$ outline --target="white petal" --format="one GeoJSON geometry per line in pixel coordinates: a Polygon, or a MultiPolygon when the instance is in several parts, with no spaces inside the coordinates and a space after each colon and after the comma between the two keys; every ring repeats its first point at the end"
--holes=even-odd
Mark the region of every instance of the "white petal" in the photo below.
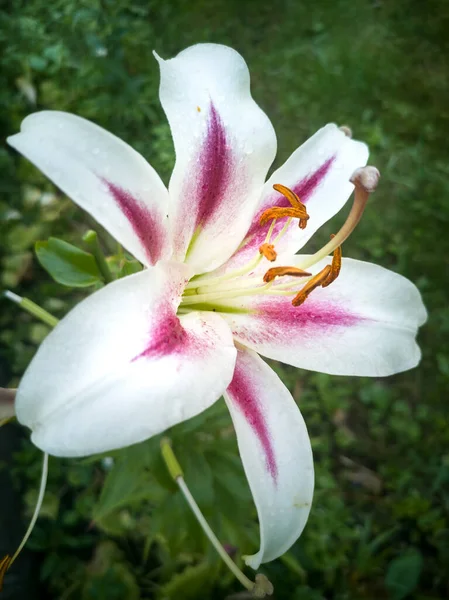
{"type": "Polygon", "coordinates": [[[177,318],[176,309],[188,274],[186,266],[161,261],[156,267],[114,282],[84,300],[64,318],[44,341],[22,379],[17,396],[16,407],[18,420],[32,429],[32,440],[40,448],[52,454],[62,456],[81,456],[126,446],[143,440],[197,414],[212,404],[222,394],[232,377],[236,353],[228,326],[218,315],[194,313],[177,318]]]}
{"type": "MultiPolygon", "coordinates": [[[[291,304],[292,296],[257,296],[244,298],[239,302],[234,302],[232,306],[251,311],[245,314],[227,314],[226,318],[237,340],[265,356],[298,367],[331,374],[365,376],[386,376],[412,368],[418,364],[421,354],[415,340],[418,327],[426,321],[426,312],[419,291],[410,281],[398,274],[376,265],[344,257],[340,275],[329,287],[315,289],[301,306],[295,307],[291,304]]],[[[277,264],[301,266],[302,256],[278,257],[277,264]]],[[[330,256],[310,269],[314,274],[331,261],[330,256]]]]}
{"type": "MultiPolygon", "coordinates": [[[[306,206],[310,218],[305,229],[300,229],[295,218],[283,237],[276,245],[276,251],[294,254],[305,244],[318,229],[341,209],[353,191],[354,187],[349,180],[356,168],[364,166],[368,158],[368,149],[366,145],[348,137],[333,123],[322,128],[295,151],[282,167],[276,170],[265,185],[260,204],[254,216],[251,226],[241,247],[230,260],[226,268],[234,268],[243,264],[256,255],[260,246],[265,240],[270,223],[262,227],[258,224],[260,217],[265,210],[274,206],[289,207],[289,202],[279,193],[272,189],[273,184],[282,184],[295,192],[306,206]]],[[[280,219],[276,223],[272,236],[273,240],[285,224],[286,219],[280,219]]]]}
{"type": "Polygon", "coordinates": [[[182,261],[186,254],[188,263],[192,265],[197,273],[210,270],[222,264],[238,246],[248,228],[262,189],[268,169],[274,158],[276,150],[276,137],[270,121],[251,97],[249,72],[243,58],[231,48],[214,44],[198,44],[183,51],[173,59],[165,61],[158,57],[161,71],[160,98],[171,127],[176,153],[176,164],[170,183],[170,218],[175,256],[182,261]]]}
{"type": "Polygon", "coordinates": [[[26,157],[81,207],[87,211],[139,260],[146,265],[153,265],[160,259],[168,256],[170,250],[167,229],[168,192],[158,175],[142,156],[121,140],[95,124],[74,115],[57,111],[43,111],[31,115],[22,122],[21,132],[8,138],[8,143],[26,157]]]}
{"type": "Polygon", "coordinates": [[[313,495],[314,477],[312,452],[306,426],[299,410],[289,391],[276,374],[258,355],[250,350],[239,348],[233,380],[227,390],[225,398],[231,414],[237,434],[239,450],[258,512],[260,527],[260,550],[254,555],[246,558],[246,563],[256,570],[261,562],[267,562],[278,557],[288,550],[301,534],[309,515],[313,495]]]}

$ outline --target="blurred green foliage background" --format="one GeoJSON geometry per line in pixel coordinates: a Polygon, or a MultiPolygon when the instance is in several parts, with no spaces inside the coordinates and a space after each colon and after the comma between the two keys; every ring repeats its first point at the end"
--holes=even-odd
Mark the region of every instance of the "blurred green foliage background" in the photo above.
{"type": "MultiPolygon", "coordinates": [[[[174,158],[169,129],[158,101],[158,69],[151,50],[169,58],[190,44],[209,40],[230,45],[242,53],[251,69],[253,96],[273,121],[279,141],[278,165],[317,128],[330,121],[352,126],[356,138],[369,142],[372,162],[381,169],[382,181],[357,231],[344,246],[345,255],[379,263],[412,279],[421,288],[430,316],[419,337],[424,357],[418,369],[388,379],[338,378],[275,366],[300,404],[311,434],[316,466],[316,493],[310,520],[302,537],[284,558],[262,567],[275,586],[275,598],[291,600],[406,598],[425,600],[447,597],[449,590],[449,433],[446,402],[449,373],[447,282],[449,247],[449,167],[447,141],[449,129],[449,4],[443,0],[314,0],[245,0],[51,0],[13,0],[2,3],[1,24],[0,126],[2,138],[17,131],[24,116],[42,108],[70,111],[95,121],[136,147],[168,181],[174,158]]],[[[110,455],[111,459],[50,460],[50,479],[43,512],[25,553],[5,579],[5,598],[109,599],[217,599],[235,596],[241,591],[215,556],[165,471],[156,439],[110,455]],[[24,574],[24,561],[35,565],[24,574]]],[[[0,240],[1,286],[30,297],[60,318],[92,289],[65,288],[51,279],[34,257],[34,243],[54,235],[83,248],[82,235],[95,224],[27,162],[2,143],[0,147],[0,240]]],[[[238,562],[259,544],[256,515],[237,453],[232,427],[222,401],[203,415],[169,431],[193,493],[216,532],[238,562]]],[[[2,298],[0,302],[0,384],[15,386],[48,328],[2,298]]],[[[2,462],[3,474],[23,500],[9,518],[2,499],[0,542],[2,552],[14,549],[36,498],[41,458],[24,434],[11,463],[2,462]],[[12,537],[5,533],[12,521],[21,519],[12,537]]],[[[309,246],[315,251],[343,221],[344,213],[322,229],[309,246]]],[[[104,250],[115,248],[99,230],[104,250]]],[[[9,424],[0,431],[3,436],[19,428],[9,424]]]]}

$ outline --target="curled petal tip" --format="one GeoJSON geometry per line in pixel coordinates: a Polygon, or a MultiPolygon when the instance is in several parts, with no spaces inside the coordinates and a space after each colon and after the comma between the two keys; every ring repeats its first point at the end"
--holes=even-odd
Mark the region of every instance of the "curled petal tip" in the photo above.
{"type": "Polygon", "coordinates": [[[366,166],[357,169],[353,174],[349,180],[357,187],[355,188],[360,188],[366,192],[370,193],[374,192],[377,186],[380,177],[380,173],[376,167],[370,166],[366,166]]]}
{"type": "Polygon", "coordinates": [[[158,54],[154,49],[153,52],[152,50],[153,55],[159,64],[160,64],[166,61],[161,57],[158,54]]]}
{"type": "Polygon", "coordinates": [[[351,129],[350,127],[346,125],[343,125],[339,127],[340,131],[342,131],[347,137],[352,138],[353,134],[351,129]]]}

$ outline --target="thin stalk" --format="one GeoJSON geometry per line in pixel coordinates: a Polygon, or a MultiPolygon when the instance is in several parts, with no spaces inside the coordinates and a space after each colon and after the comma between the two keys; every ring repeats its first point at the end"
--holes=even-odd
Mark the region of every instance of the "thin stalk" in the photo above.
{"type": "Polygon", "coordinates": [[[255,295],[262,294],[271,287],[272,283],[271,282],[256,288],[247,288],[211,293],[200,294],[193,296],[183,297],[181,303],[181,307],[191,304],[195,304],[203,302],[209,302],[215,300],[220,300],[223,298],[231,298],[250,295],[255,295]]]}
{"type": "MultiPolygon", "coordinates": [[[[332,252],[348,238],[359,222],[365,209],[370,193],[367,189],[353,181],[355,185],[354,198],[350,212],[345,222],[336,235],[335,234],[326,245],[314,254],[298,262],[297,266],[302,269],[306,269],[324,258],[332,252]]],[[[360,169],[362,170],[371,169],[371,167],[367,167],[360,169]]]]}
{"type": "Polygon", "coordinates": [[[41,307],[29,299],[20,296],[8,290],[4,291],[4,296],[13,302],[17,304],[22,308],[46,324],[53,328],[58,324],[59,320],[41,307]]]}
{"type": "Polygon", "coordinates": [[[274,246],[281,239],[289,227],[293,219],[291,218],[293,217],[289,217],[283,227],[272,242],[274,246]]]}
{"type": "Polygon", "coordinates": [[[240,570],[227,553],[210,527],[203,515],[185,482],[183,478],[179,476],[176,481],[186,500],[204,532],[222,559],[234,575],[246,589],[251,590],[253,589],[255,584],[240,570]]]}
{"type": "Polygon", "coordinates": [[[244,574],[233,561],[221,544],[210,527],[192,495],[183,478],[183,473],[171,446],[170,440],[163,438],[161,442],[161,447],[162,455],[166,464],[170,474],[177,484],[200,525],[208,538],[222,559],[234,575],[246,589],[252,591],[256,584],[248,578],[244,574]]]}
{"type": "Polygon", "coordinates": [[[205,286],[214,285],[233,278],[244,275],[254,269],[259,263],[262,259],[263,255],[259,254],[242,268],[233,270],[221,276],[206,278],[202,280],[193,280],[187,284],[186,289],[193,288],[197,288],[201,286],[205,286]]]}
{"type": "Polygon", "coordinates": [[[48,470],[48,454],[44,452],[43,458],[43,462],[41,480],[39,492],[38,497],[32,518],[29,525],[27,530],[19,546],[9,562],[8,569],[11,566],[18,556],[28,540],[34,527],[38,517],[42,504],[45,492],[47,480],[48,470]]]}
{"type": "Polygon", "coordinates": [[[265,243],[269,243],[271,238],[272,233],[274,229],[277,219],[273,219],[266,236],[264,244],[265,243]]]}
{"type": "Polygon", "coordinates": [[[89,230],[83,237],[83,241],[85,241],[94,257],[96,261],[101,274],[106,284],[107,283],[111,283],[114,279],[100,246],[97,233],[93,230],[89,230]]]}

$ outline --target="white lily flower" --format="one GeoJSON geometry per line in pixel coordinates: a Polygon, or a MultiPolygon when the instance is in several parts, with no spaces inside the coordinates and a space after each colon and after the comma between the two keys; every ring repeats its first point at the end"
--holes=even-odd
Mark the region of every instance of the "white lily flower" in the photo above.
{"type": "Polygon", "coordinates": [[[250,96],[249,71],[240,54],[222,45],[199,44],[166,61],[158,57],[161,73],[160,99],[171,126],[177,161],[167,190],[152,166],[128,145],[96,125],[74,115],[46,110],[25,118],[20,132],[7,140],[102,225],[147,268],[141,272],[113,282],[87,298],[71,311],[44,341],[19,384],[16,405],[17,419],[32,430],[32,441],[44,451],[57,456],[84,456],[137,443],[205,410],[224,394],[236,429],[240,453],[258,512],[261,535],[260,550],[246,561],[254,568],[283,554],[301,534],[309,514],[314,484],[312,453],[308,433],[297,405],[281,380],[258,354],[298,367],[338,375],[386,376],[416,366],[421,356],[414,337],[427,316],[419,292],[409,280],[383,268],[357,260],[343,259],[339,278],[339,245],[359,221],[368,193],[363,177],[377,172],[358,171],[356,197],[351,219],[329,245],[312,257],[295,254],[321,225],[338,212],[355,189],[350,176],[367,163],[368,149],[334,125],[326,125],[307,141],[265,182],[266,174],[276,154],[276,138],[271,122],[250,96]]]}

